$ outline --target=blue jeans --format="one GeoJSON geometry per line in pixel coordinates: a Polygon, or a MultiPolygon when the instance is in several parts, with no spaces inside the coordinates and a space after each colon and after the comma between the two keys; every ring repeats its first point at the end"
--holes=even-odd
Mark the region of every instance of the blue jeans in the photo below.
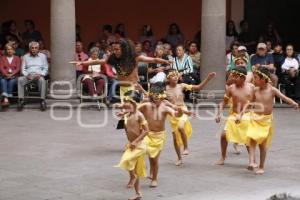
{"type": "Polygon", "coordinates": [[[1,82],[2,95],[6,97],[12,97],[13,90],[14,88],[17,84],[17,78],[9,79],[4,78],[0,78],[1,82]]]}
{"type": "Polygon", "coordinates": [[[108,101],[112,101],[113,97],[117,96],[116,93],[116,87],[118,86],[119,82],[115,79],[110,79],[109,81],[110,85],[108,93],[108,98],[107,96],[108,101]]]}

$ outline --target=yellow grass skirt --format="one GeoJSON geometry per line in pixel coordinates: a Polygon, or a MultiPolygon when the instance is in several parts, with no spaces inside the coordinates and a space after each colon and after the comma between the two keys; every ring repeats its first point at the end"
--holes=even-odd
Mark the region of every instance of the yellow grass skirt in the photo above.
{"type": "Polygon", "coordinates": [[[250,113],[248,112],[244,114],[240,122],[241,123],[236,124],[235,121],[238,114],[233,112],[229,115],[229,116],[226,122],[225,128],[226,134],[226,138],[228,142],[236,143],[241,144],[246,144],[246,136],[248,128],[248,126],[250,122],[250,113]]]}
{"type": "Polygon", "coordinates": [[[147,146],[147,154],[148,154],[150,158],[154,158],[160,153],[163,148],[166,141],[166,133],[165,131],[157,132],[149,131],[148,135],[144,138],[144,140],[147,146]]]}
{"type": "Polygon", "coordinates": [[[266,147],[268,148],[271,144],[272,139],[273,135],[273,129],[274,131],[273,124],[273,116],[272,114],[268,115],[260,115],[255,113],[251,113],[251,119],[249,124],[248,129],[246,136],[247,136],[247,145],[251,144],[250,143],[250,139],[252,139],[258,143],[256,144],[262,144],[266,139],[266,147]]]}
{"type": "Polygon", "coordinates": [[[134,149],[132,151],[129,147],[129,145],[126,146],[126,149],[122,156],[122,157],[118,165],[114,166],[129,171],[135,170],[136,173],[138,177],[146,177],[146,166],[144,158],[145,153],[146,155],[146,149],[147,151],[146,145],[144,141],[143,141],[134,149]]]}

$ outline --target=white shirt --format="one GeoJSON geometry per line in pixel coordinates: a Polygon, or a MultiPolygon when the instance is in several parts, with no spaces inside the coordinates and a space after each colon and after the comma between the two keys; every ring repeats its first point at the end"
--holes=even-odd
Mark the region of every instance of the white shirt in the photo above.
{"type": "Polygon", "coordinates": [[[32,55],[28,53],[24,55],[22,61],[22,73],[25,77],[26,76],[30,74],[39,74],[43,76],[47,75],[48,71],[48,62],[45,54],[41,53],[39,53],[35,56],[30,56],[32,55]]]}
{"type": "Polygon", "coordinates": [[[281,67],[283,71],[284,70],[290,70],[288,69],[293,68],[297,70],[298,70],[299,66],[299,63],[297,59],[293,58],[291,58],[287,57],[281,67]]]}
{"type": "Polygon", "coordinates": [[[8,59],[9,64],[11,64],[13,60],[13,56],[9,57],[7,57],[7,61],[8,59]]]}

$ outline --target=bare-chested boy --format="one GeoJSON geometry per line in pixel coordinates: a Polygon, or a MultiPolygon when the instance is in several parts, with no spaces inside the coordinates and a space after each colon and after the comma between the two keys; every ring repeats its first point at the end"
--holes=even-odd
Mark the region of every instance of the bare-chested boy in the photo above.
{"type": "Polygon", "coordinates": [[[273,101],[275,96],[282,99],[286,102],[290,104],[296,109],[298,108],[298,104],[291,99],[282,94],[279,90],[271,85],[270,73],[268,69],[264,67],[259,67],[258,69],[254,70],[255,90],[254,108],[254,112],[252,113],[250,123],[248,127],[247,135],[248,145],[250,146],[249,151],[250,162],[249,166],[255,166],[255,153],[256,145],[259,144],[260,154],[260,163],[259,168],[256,172],[256,174],[264,174],[264,165],[266,156],[266,152],[271,143],[273,132],[273,114],[272,116],[273,108],[273,101]]]}
{"type": "Polygon", "coordinates": [[[223,165],[226,158],[227,147],[229,142],[240,144],[246,144],[246,135],[247,129],[249,122],[249,112],[247,112],[247,109],[254,96],[254,85],[250,83],[245,82],[247,73],[246,69],[243,67],[238,67],[232,71],[232,75],[234,79],[234,84],[230,85],[226,90],[226,94],[224,96],[224,100],[220,103],[218,111],[216,118],[216,122],[219,123],[221,118],[221,115],[224,109],[225,105],[227,105],[230,98],[232,99],[232,111],[229,116],[226,122],[225,128],[225,132],[221,136],[220,142],[221,144],[221,158],[216,164],[223,165]]]}
{"type": "Polygon", "coordinates": [[[141,100],[140,94],[135,91],[129,91],[124,94],[124,100],[123,104],[115,104],[116,107],[124,109],[126,113],[125,124],[125,128],[127,136],[129,142],[119,164],[115,167],[119,167],[125,170],[129,171],[130,176],[130,180],[128,184],[128,189],[134,186],[136,194],[133,198],[130,198],[130,200],[138,199],[142,198],[142,196],[139,185],[139,177],[146,177],[146,167],[144,159],[144,155],[146,154],[146,145],[144,141],[143,142],[144,137],[148,134],[148,125],[146,120],[142,113],[137,109],[137,105],[141,100]]]}
{"type": "MultiPolygon", "coordinates": [[[[166,92],[168,101],[169,101],[180,109],[186,110],[187,108],[184,101],[184,91],[190,90],[188,91],[194,90],[198,91],[202,89],[209,81],[215,77],[216,73],[212,72],[207,77],[204,81],[197,85],[190,85],[183,83],[178,83],[179,75],[177,71],[171,70],[168,75],[167,78],[168,85],[166,87],[166,92]]],[[[188,141],[192,134],[192,127],[188,117],[185,113],[179,117],[172,116],[174,117],[168,117],[172,128],[173,134],[173,138],[175,150],[178,158],[177,162],[175,164],[178,166],[183,163],[181,153],[181,147],[183,147],[183,155],[189,155],[188,146],[188,141]]]]}
{"type": "Polygon", "coordinates": [[[149,133],[145,138],[145,142],[147,146],[147,152],[149,156],[150,166],[150,178],[152,179],[150,187],[157,187],[157,179],[159,164],[159,157],[165,143],[166,139],[165,125],[165,121],[168,115],[174,116],[178,116],[182,113],[176,111],[169,106],[164,103],[163,100],[166,96],[164,92],[164,88],[159,85],[151,85],[149,96],[151,101],[140,104],[139,109],[143,114],[148,122],[149,128],[149,133]]]}

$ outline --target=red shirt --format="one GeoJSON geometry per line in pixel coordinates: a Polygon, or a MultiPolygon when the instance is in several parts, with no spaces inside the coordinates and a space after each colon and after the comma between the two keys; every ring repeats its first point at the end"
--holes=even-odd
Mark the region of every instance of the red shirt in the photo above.
{"type": "Polygon", "coordinates": [[[11,63],[10,64],[6,56],[2,56],[1,58],[0,56],[0,71],[3,77],[8,77],[10,71],[13,76],[19,76],[21,67],[21,59],[17,56],[13,56],[13,59],[11,63]]]}

